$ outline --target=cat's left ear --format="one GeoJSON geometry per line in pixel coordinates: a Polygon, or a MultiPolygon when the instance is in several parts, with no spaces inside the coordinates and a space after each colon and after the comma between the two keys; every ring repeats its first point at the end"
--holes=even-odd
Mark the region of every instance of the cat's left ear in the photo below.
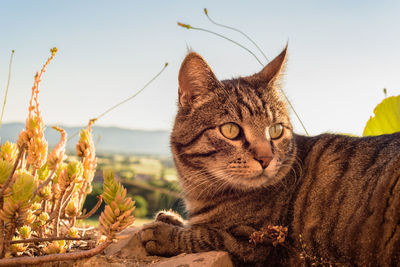
{"type": "Polygon", "coordinates": [[[286,60],[287,56],[287,52],[288,44],[286,44],[286,45],[282,52],[275,58],[264,67],[262,71],[252,76],[252,78],[255,78],[260,81],[269,85],[275,85],[278,81],[279,83],[279,79],[282,74],[285,67],[286,60]]]}
{"type": "Polygon", "coordinates": [[[203,97],[208,95],[219,82],[218,80],[207,63],[201,56],[194,52],[190,52],[186,57],[183,62],[180,69],[178,78],[179,82],[179,104],[182,106],[191,106],[200,101],[203,97]]]}

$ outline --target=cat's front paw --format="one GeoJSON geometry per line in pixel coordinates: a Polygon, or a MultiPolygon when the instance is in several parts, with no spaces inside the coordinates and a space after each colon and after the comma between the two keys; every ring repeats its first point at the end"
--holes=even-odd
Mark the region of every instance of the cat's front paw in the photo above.
{"type": "Polygon", "coordinates": [[[167,256],[172,256],[178,254],[178,249],[174,246],[174,241],[176,237],[175,234],[178,227],[173,225],[158,221],[148,224],[144,225],[142,230],[140,234],[140,238],[143,245],[148,253],[152,255],[167,256]]]}
{"type": "Polygon", "coordinates": [[[164,211],[159,211],[155,217],[155,221],[158,221],[173,225],[183,227],[184,223],[184,221],[182,217],[177,213],[171,210],[165,211],[167,210],[162,210],[164,211]]]}

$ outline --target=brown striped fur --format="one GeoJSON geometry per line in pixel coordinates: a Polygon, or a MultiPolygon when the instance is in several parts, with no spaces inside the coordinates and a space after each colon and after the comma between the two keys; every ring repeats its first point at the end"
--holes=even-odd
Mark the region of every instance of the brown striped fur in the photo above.
{"type": "Polygon", "coordinates": [[[171,146],[183,188],[189,220],[184,226],[179,219],[167,219],[179,215],[159,213],[156,222],[146,225],[140,236],[149,254],[168,255],[216,250],[227,250],[237,266],[295,266],[299,265],[400,266],[400,133],[373,137],[351,137],[343,135],[325,134],[313,137],[306,137],[293,133],[285,103],[278,90],[280,78],[286,59],[286,49],[260,72],[251,76],[222,81],[217,80],[207,63],[196,53],[189,53],[182,64],[179,77],[179,108],[171,138],[171,146]],[[260,244],[256,245],[249,243],[249,235],[267,225],[283,225],[289,228],[288,237],[283,245],[260,244]],[[233,140],[223,137],[220,126],[232,121],[241,127],[240,135],[233,140]],[[272,141],[267,130],[276,123],[283,124],[283,136],[272,141]],[[272,153],[272,158],[265,160],[272,153]]]}

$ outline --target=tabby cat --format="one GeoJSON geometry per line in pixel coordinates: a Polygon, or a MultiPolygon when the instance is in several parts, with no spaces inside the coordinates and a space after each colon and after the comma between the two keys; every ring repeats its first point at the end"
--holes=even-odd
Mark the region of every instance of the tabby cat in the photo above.
{"type": "Polygon", "coordinates": [[[180,254],[218,250],[228,251],[236,266],[295,266],[299,265],[400,266],[400,133],[371,137],[355,137],[333,134],[324,134],[312,137],[297,135],[293,131],[285,101],[278,90],[287,55],[286,48],[260,72],[251,76],[219,81],[203,58],[191,51],[183,61],[179,74],[179,107],[171,137],[171,147],[182,186],[189,219],[185,224],[177,214],[161,212],[156,216],[156,221],[144,226],[141,235],[142,242],[150,254],[169,256],[180,254]],[[249,242],[250,236],[268,225],[288,226],[288,234],[284,242],[275,246],[269,242],[256,244],[249,242]]]}

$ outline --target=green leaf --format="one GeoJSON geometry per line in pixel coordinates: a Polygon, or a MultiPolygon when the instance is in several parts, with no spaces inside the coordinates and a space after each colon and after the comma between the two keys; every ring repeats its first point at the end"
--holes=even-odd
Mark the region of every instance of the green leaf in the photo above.
{"type": "Polygon", "coordinates": [[[393,96],[385,99],[379,104],[378,104],[374,110],[374,116],[369,119],[364,129],[363,136],[374,136],[378,135],[389,134],[397,132],[400,132],[400,95],[398,96],[393,96]]]}
{"type": "Polygon", "coordinates": [[[114,174],[114,172],[109,168],[108,168],[103,171],[104,182],[103,185],[103,199],[107,205],[111,205],[111,202],[115,200],[116,196],[119,196],[124,194],[124,188],[120,183],[116,181],[114,174]]]}
{"type": "Polygon", "coordinates": [[[60,175],[63,170],[67,168],[68,165],[66,163],[63,163],[59,164],[59,165],[56,171],[55,176],[53,179],[53,184],[56,183],[58,183],[58,180],[60,175]]]}
{"type": "Polygon", "coordinates": [[[69,179],[71,179],[71,183],[72,181],[73,176],[75,181],[80,180],[83,174],[83,167],[81,162],[76,160],[72,160],[72,161],[68,163],[67,167],[67,171],[69,179]],[[75,174],[75,178],[74,176],[75,174]]]}
{"type": "Polygon", "coordinates": [[[35,189],[35,186],[34,177],[29,174],[25,173],[23,173],[18,175],[15,182],[12,187],[12,198],[16,201],[26,202],[27,201],[33,196],[33,193],[35,189]]]}
{"type": "Polygon", "coordinates": [[[47,164],[44,164],[43,166],[39,168],[37,172],[38,176],[38,179],[42,181],[46,180],[50,173],[49,169],[48,168],[47,164]]]}
{"type": "Polygon", "coordinates": [[[10,162],[0,159],[0,184],[4,184],[4,183],[7,179],[11,173],[13,166],[10,162]]]}

